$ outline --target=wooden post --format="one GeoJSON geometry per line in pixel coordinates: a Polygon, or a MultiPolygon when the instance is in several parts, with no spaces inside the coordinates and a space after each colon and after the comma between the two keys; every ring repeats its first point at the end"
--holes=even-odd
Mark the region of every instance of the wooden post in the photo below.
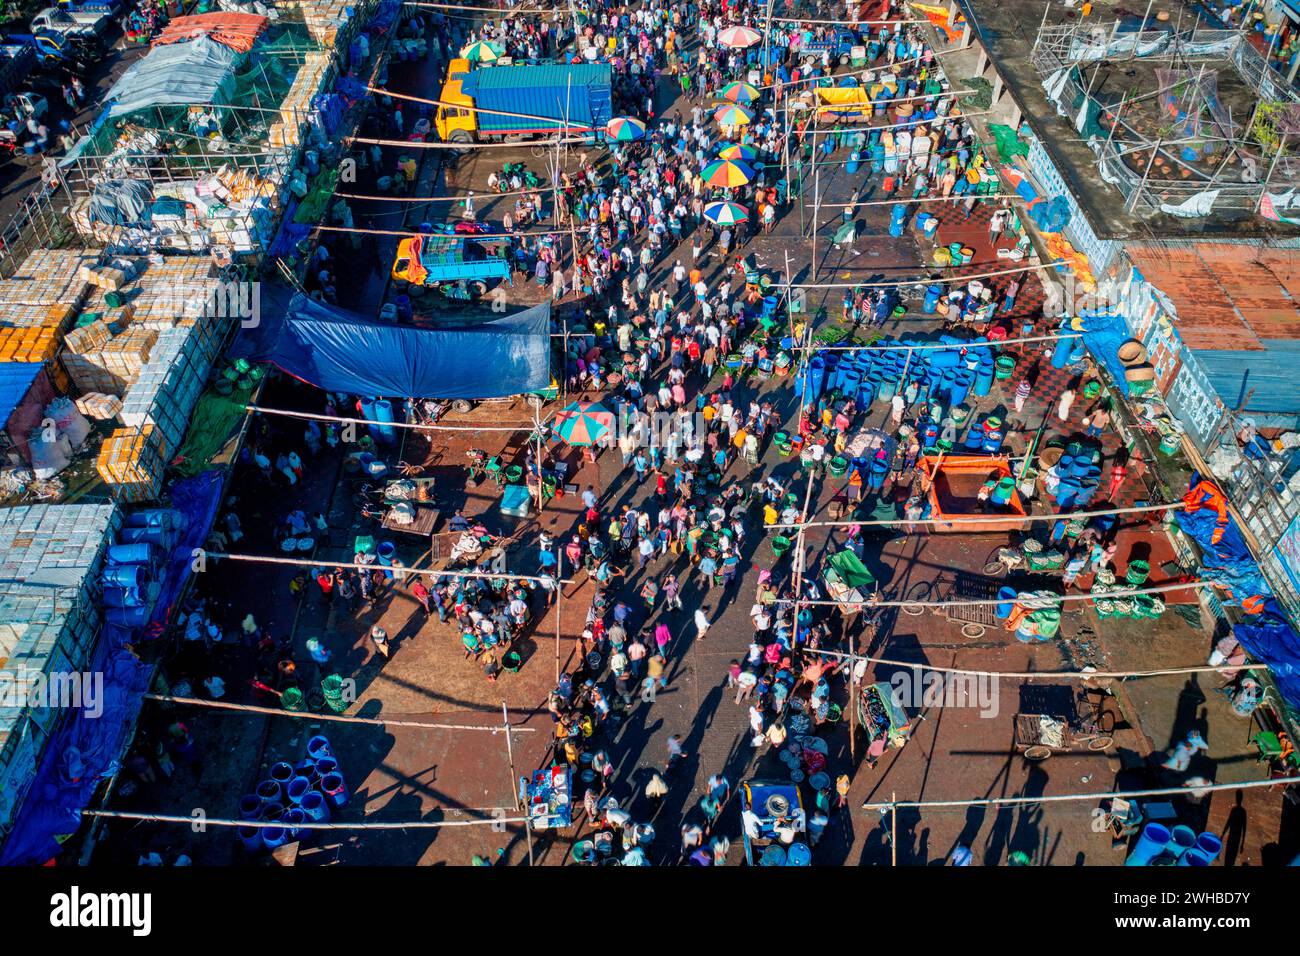
{"type": "MultiPolygon", "coordinates": [[[[518,789],[518,779],[513,758],[512,741],[507,707],[506,702],[502,699],[503,729],[506,741],[511,791],[516,809],[523,809],[527,818],[527,807],[523,802],[518,789]]],[[[533,848],[530,821],[526,818],[525,823],[527,852],[530,866],[534,864],[533,848]]]]}
{"type": "Polygon", "coordinates": [[[563,574],[562,569],[563,553],[557,541],[556,552],[555,599],[555,682],[558,687],[561,671],[561,614],[563,594],[563,574]]]}

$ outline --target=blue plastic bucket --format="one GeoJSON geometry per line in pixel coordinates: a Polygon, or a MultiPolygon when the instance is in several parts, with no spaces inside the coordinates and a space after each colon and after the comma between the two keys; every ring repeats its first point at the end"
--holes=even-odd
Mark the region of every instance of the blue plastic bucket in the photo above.
{"type": "Polygon", "coordinates": [[[882,375],[877,395],[879,401],[891,401],[898,390],[898,379],[895,373],[882,375]]]}
{"type": "Polygon", "coordinates": [[[258,851],[264,848],[262,834],[262,828],[247,826],[239,826],[236,831],[239,839],[245,850],[252,852],[258,851]]]}
{"type": "Polygon", "coordinates": [[[276,821],[281,818],[286,809],[285,804],[278,802],[273,802],[264,804],[261,814],[262,821],[276,821]]]}
{"type": "Polygon", "coordinates": [[[246,794],[239,800],[238,810],[240,819],[249,820],[255,820],[260,816],[263,804],[262,799],[256,794],[246,794]]]}
{"type": "Polygon", "coordinates": [[[108,585],[114,585],[125,588],[138,588],[147,582],[148,578],[146,565],[140,564],[115,564],[104,567],[102,574],[103,582],[108,585]]]}
{"type": "Polygon", "coordinates": [[[786,853],[785,866],[810,866],[812,857],[811,851],[806,844],[799,842],[795,842],[790,845],[786,853]]]}
{"type": "MultiPolygon", "coordinates": [[[[390,423],[394,421],[394,412],[392,404],[388,399],[379,399],[374,401],[373,408],[375,419],[382,423],[390,423]]],[[[393,443],[396,439],[396,429],[390,424],[382,424],[379,429],[379,436],[385,443],[393,443]]]]}
{"type": "Polygon", "coordinates": [[[1014,608],[1015,600],[1019,594],[1016,589],[1008,586],[1004,586],[999,589],[997,596],[1000,602],[995,607],[995,617],[1000,620],[1004,620],[1009,618],[1014,608]]]}
{"type": "Polygon", "coordinates": [[[335,772],[322,777],[320,785],[322,793],[333,808],[337,809],[345,807],[350,799],[342,774],[335,772]]]}
{"type": "Polygon", "coordinates": [[[889,229],[889,234],[893,237],[897,238],[902,236],[904,232],[906,216],[907,216],[906,206],[902,204],[896,204],[891,207],[891,215],[889,229]]]}
{"type": "Polygon", "coordinates": [[[331,773],[340,772],[339,766],[336,758],[332,756],[326,756],[318,759],[315,763],[315,772],[320,779],[331,773]]]}
{"type": "Polygon", "coordinates": [[[158,545],[164,544],[171,536],[171,531],[165,527],[158,525],[145,527],[123,527],[118,535],[119,541],[123,543],[146,543],[158,545]]]}
{"type": "Polygon", "coordinates": [[[285,844],[289,838],[288,831],[283,827],[275,826],[260,828],[262,837],[263,845],[268,849],[275,849],[285,844]]]}
{"type": "Polygon", "coordinates": [[[1166,850],[1171,839],[1171,834],[1169,829],[1158,823],[1148,823],[1141,832],[1132,852],[1125,862],[1125,866],[1147,866],[1154,859],[1166,850]]]}
{"type": "Polygon", "coordinates": [[[286,811],[281,820],[287,825],[289,839],[299,839],[303,835],[304,831],[301,827],[295,825],[307,822],[307,816],[303,810],[297,806],[286,811]]]}
{"type": "Polygon", "coordinates": [[[1207,857],[1210,862],[1218,858],[1223,846],[1221,839],[1213,833],[1203,832],[1197,838],[1195,844],[1195,850],[1207,857]]]}
{"type": "Polygon", "coordinates": [[[1213,859],[1194,847],[1181,856],[1178,860],[1177,866],[1200,867],[1208,867],[1212,865],[1213,859]]]}
{"type": "Polygon", "coordinates": [[[317,822],[323,822],[328,821],[330,814],[329,805],[324,796],[315,790],[305,795],[300,805],[301,810],[305,813],[308,819],[317,822]]]}
{"type": "Polygon", "coordinates": [[[939,426],[935,423],[929,421],[921,430],[921,436],[923,447],[928,449],[936,443],[940,434],[939,426]]]}
{"type": "Polygon", "coordinates": [[[1171,836],[1168,848],[1176,858],[1181,858],[1185,853],[1196,845],[1197,835],[1193,829],[1184,825],[1177,825],[1170,830],[1171,836]]]}
{"type": "Polygon", "coordinates": [[[150,564],[154,560],[155,550],[149,543],[121,543],[108,546],[106,557],[109,564],[121,565],[140,564],[150,564]]]}
{"type": "Polygon", "coordinates": [[[985,367],[981,365],[975,371],[972,388],[973,394],[977,397],[985,397],[990,393],[994,380],[994,373],[992,365],[985,367]]]}
{"type": "Polygon", "coordinates": [[[282,787],[286,787],[295,775],[293,766],[289,763],[285,761],[280,761],[272,765],[269,771],[269,778],[277,783],[282,787]]]}
{"type": "Polygon", "coordinates": [[[294,776],[285,789],[286,796],[292,804],[299,804],[305,794],[311,790],[311,782],[309,778],[302,776],[294,776]]]}
{"type": "Polygon", "coordinates": [[[277,781],[269,779],[264,779],[257,786],[255,792],[263,807],[270,804],[280,802],[282,795],[282,790],[281,786],[277,781]]]}
{"type": "Polygon", "coordinates": [[[313,760],[318,760],[323,757],[329,757],[333,756],[333,752],[329,740],[325,737],[321,735],[315,735],[308,740],[306,747],[306,753],[307,757],[313,760]]]}
{"type": "Polygon", "coordinates": [[[965,449],[972,453],[980,453],[983,447],[984,435],[982,431],[976,428],[972,428],[967,434],[964,441],[965,449]]]}
{"type": "Polygon", "coordinates": [[[1058,484],[1055,495],[1058,505],[1063,508],[1074,506],[1080,490],[1076,480],[1071,478],[1062,478],[1058,484]]]}
{"type": "Polygon", "coordinates": [[[951,387],[951,397],[950,401],[952,405],[964,404],[969,396],[971,387],[974,382],[974,373],[966,370],[955,375],[951,387]]]}
{"type": "Polygon", "coordinates": [[[983,434],[982,449],[985,453],[992,454],[996,454],[1000,452],[1003,444],[1004,437],[1002,432],[997,430],[983,434]]]}
{"type": "Polygon", "coordinates": [[[932,314],[937,313],[938,303],[943,294],[943,287],[937,284],[934,284],[927,287],[922,306],[922,311],[927,314],[932,314]]]}
{"type": "Polygon", "coordinates": [[[104,588],[102,598],[103,605],[108,608],[134,608],[139,607],[145,603],[142,598],[140,590],[136,588],[126,588],[109,586],[104,588]]]}

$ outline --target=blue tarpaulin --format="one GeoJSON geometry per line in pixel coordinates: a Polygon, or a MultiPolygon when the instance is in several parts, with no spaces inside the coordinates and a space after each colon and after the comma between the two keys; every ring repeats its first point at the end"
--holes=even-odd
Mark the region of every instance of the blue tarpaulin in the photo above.
{"type": "Polygon", "coordinates": [[[242,329],[231,356],[273,363],[286,372],[322,389],[366,396],[412,398],[481,399],[506,396],[544,389],[550,385],[550,302],[513,315],[492,315],[484,319],[436,321],[428,324],[394,324],[367,319],[355,313],[317,302],[298,292],[283,309],[263,306],[258,327],[242,329]]]}
{"type": "Polygon", "coordinates": [[[4,426],[14,411],[21,404],[36,377],[42,370],[44,364],[29,362],[0,362],[0,429],[4,426]]]}
{"type": "MultiPolygon", "coordinates": [[[[1214,543],[1213,535],[1221,520],[1217,512],[1210,507],[1192,512],[1181,510],[1174,513],[1179,527],[1197,542],[1202,551],[1201,579],[1218,582],[1230,588],[1239,600],[1257,596],[1266,598],[1263,611],[1234,626],[1233,634],[1253,658],[1269,666],[1282,696],[1293,706],[1300,707],[1300,639],[1273,597],[1273,592],[1250,552],[1234,520],[1229,515],[1220,540],[1214,543]]],[[[1191,483],[1193,487],[1200,482],[1200,475],[1193,474],[1191,483]]]]}
{"type": "Polygon", "coordinates": [[[1080,311],[1078,317],[1072,325],[1072,330],[1082,332],[1085,346],[1110,374],[1116,388],[1126,397],[1130,394],[1125,367],[1119,356],[1120,347],[1131,338],[1126,320],[1123,315],[1101,310],[1085,309],[1080,311]]]}
{"type": "Polygon", "coordinates": [[[154,634],[167,617],[191,569],[193,551],[205,542],[220,503],[223,472],[209,471],[173,485],[173,509],[179,513],[183,529],[162,572],[161,591],[148,625],[138,630],[105,623],[86,671],[103,674],[102,712],[93,717],[86,710],[76,709],[47,744],[29,790],[15,818],[13,828],[0,851],[0,866],[41,864],[58,853],[61,838],[80,829],[80,811],[87,805],[100,781],[115,774],[154,669],[140,661],[126,644],[139,638],[137,631],[154,634]]]}

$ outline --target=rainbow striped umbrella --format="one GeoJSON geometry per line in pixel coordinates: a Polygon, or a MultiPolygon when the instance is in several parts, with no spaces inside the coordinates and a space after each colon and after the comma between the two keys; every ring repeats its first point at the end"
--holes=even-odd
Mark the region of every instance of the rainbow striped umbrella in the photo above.
{"type": "Polygon", "coordinates": [[[646,126],[644,122],[632,117],[615,117],[606,124],[606,134],[610,139],[621,142],[627,142],[637,140],[643,137],[646,132],[646,126]]]}
{"type": "Polygon", "coordinates": [[[736,81],[726,85],[718,93],[719,98],[738,104],[747,104],[755,102],[762,96],[759,89],[748,83],[741,81],[736,81]]]}
{"type": "Polygon", "coordinates": [[[734,25],[722,30],[718,35],[718,42],[725,46],[733,48],[746,48],[757,44],[761,39],[761,33],[747,26],[734,25]]]}
{"type": "Polygon", "coordinates": [[[710,161],[703,169],[702,175],[706,183],[711,186],[724,187],[733,187],[745,185],[753,179],[755,174],[753,168],[742,161],[734,160],[719,160],[710,161]]]}
{"type": "Polygon", "coordinates": [[[753,113],[737,105],[728,105],[722,107],[715,112],[714,117],[718,124],[727,127],[736,127],[749,124],[753,118],[753,113]]]}
{"type": "Polygon", "coordinates": [[[555,433],[561,440],[573,446],[589,446],[595,444],[614,430],[614,414],[598,402],[573,402],[558,413],[556,422],[555,433]]]}
{"type": "Polygon", "coordinates": [[[704,217],[718,225],[734,225],[748,220],[749,216],[748,210],[743,206],[733,202],[725,201],[711,203],[705,206],[703,213],[704,217]]]}
{"type": "Polygon", "coordinates": [[[758,150],[750,145],[733,143],[722,146],[718,151],[717,156],[722,159],[752,161],[758,159],[758,150]]]}
{"type": "Polygon", "coordinates": [[[492,63],[504,54],[504,49],[497,44],[487,41],[477,41],[470,44],[461,50],[461,56],[473,63],[492,63]]]}

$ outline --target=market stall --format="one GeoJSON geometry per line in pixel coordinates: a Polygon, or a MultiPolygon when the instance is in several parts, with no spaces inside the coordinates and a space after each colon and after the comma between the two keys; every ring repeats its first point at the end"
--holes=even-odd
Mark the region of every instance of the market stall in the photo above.
{"type": "Polygon", "coordinates": [[[572,769],[566,765],[555,765],[520,777],[520,797],[525,805],[532,830],[556,829],[567,828],[573,824],[572,796],[572,769]]]}
{"type": "Polygon", "coordinates": [[[899,749],[906,743],[910,735],[910,721],[901,706],[895,701],[892,686],[884,681],[864,685],[859,693],[858,706],[858,719],[868,738],[868,757],[874,761],[890,748],[899,749]]]}
{"type": "Polygon", "coordinates": [[[806,842],[807,822],[798,785],[751,779],[741,785],[742,830],[747,864],[754,865],[758,855],[758,865],[773,866],[802,866],[811,864],[811,853],[806,842]]]}
{"type": "Polygon", "coordinates": [[[919,465],[927,487],[928,519],[931,529],[936,532],[986,533],[1025,530],[1027,509],[1016,486],[1010,459],[1003,457],[940,455],[934,458],[921,458],[919,465]],[[987,495],[980,494],[987,485],[987,495]]]}

